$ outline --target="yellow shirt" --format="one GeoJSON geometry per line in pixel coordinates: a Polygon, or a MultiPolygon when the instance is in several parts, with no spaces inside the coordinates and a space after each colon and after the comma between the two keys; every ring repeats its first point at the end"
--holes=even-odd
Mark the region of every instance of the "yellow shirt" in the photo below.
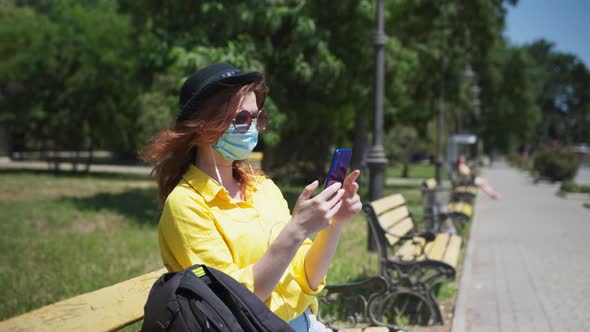
{"type": "MultiPolygon", "coordinates": [[[[159,242],[162,259],[167,269],[171,271],[178,271],[198,263],[213,267],[228,274],[253,291],[253,279],[252,266],[260,259],[291,217],[288,206],[280,191],[273,181],[264,177],[258,177],[258,183],[254,188],[246,193],[246,201],[232,202],[226,189],[196,167],[191,166],[167,198],[159,224],[159,242]]],[[[301,314],[309,307],[313,312],[317,312],[317,300],[314,295],[322,289],[325,284],[325,279],[317,290],[311,289],[307,281],[304,268],[304,258],[312,243],[311,239],[306,239],[301,246],[266,303],[273,312],[286,321],[293,319],[301,314]]]]}

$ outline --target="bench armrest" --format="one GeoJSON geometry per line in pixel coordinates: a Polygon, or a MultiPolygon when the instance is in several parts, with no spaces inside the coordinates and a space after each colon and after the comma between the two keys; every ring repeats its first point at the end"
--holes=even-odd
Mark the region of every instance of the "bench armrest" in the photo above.
{"type": "Polygon", "coordinates": [[[342,293],[362,289],[370,291],[374,293],[378,293],[383,292],[387,290],[389,285],[388,281],[384,277],[380,276],[374,276],[367,279],[355,282],[350,283],[338,284],[327,284],[324,288],[327,292],[326,296],[330,296],[330,294],[337,293],[342,293]]]}
{"type": "Polygon", "coordinates": [[[436,235],[431,231],[421,231],[423,232],[418,232],[402,236],[400,239],[405,240],[414,239],[412,238],[419,237],[424,238],[425,242],[425,243],[432,242],[435,238],[436,235]]]}
{"type": "Polygon", "coordinates": [[[420,232],[411,233],[404,235],[400,235],[389,232],[386,232],[389,234],[397,237],[401,240],[411,240],[417,237],[423,238],[425,240],[425,244],[426,243],[433,241],[435,238],[435,234],[431,231],[424,231],[420,232]]]}

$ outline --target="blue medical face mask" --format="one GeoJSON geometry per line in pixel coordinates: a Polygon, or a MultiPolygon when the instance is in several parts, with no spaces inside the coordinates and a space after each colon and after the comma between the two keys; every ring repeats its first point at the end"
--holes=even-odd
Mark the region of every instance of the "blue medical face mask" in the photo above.
{"type": "Polygon", "coordinates": [[[233,161],[236,160],[242,160],[247,159],[251,152],[252,152],[258,141],[258,130],[255,119],[253,122],[247,132],[243,133],[238,132],[233,124],[229,126],[229,127],[219,139],[216,143],[211,145],[212,149],[221,155],[224,159],[233,161]]]}

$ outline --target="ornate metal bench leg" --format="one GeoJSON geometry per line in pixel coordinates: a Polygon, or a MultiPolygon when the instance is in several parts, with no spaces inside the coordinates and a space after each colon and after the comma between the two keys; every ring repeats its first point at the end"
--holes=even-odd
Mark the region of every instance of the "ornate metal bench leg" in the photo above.
{"type": "Polygon", "coordinates": [[[440,325],[444,324],[441,309],[440,311],[440,306],[434,292],[434,287],[429,293],[428,295],[431,305],[433,312],[433,323],[436,324],[440,324],[440,325]]]}
{"type": "Polygon", "coordinates": [[[381,299],[379,304],[374,312],[387,321],[408,321],[414,324],[443,324],[443,319],[441,310],[435,294],[435,288],[442,283],[454,280],[455,276],[455,270],[447,264],[437,261],[424,260],[426,261],[415,262],[404,265],[392,265],[386,270],[386,274],[389,278],[391,285],[386,296],[381,299]]]}
{"type": "Polygon", "coordinates": [[[389,291],[381,300],[378,306],[375,307],[374,314],[377,321],[382,324],[385,322],[393,323],[397,325],[428,325],[432,322],[435,322],[440,316],[440,311],[435,305],[429,297],[423,294],[404,288],[389,291]]]}

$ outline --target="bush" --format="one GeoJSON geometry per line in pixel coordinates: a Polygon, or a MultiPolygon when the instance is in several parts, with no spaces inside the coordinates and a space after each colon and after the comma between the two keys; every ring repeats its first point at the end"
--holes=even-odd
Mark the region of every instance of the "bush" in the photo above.
{"type": "Polygon", "coordinates": [[[552,181],[557,181],[570,180],[574,178],[580,165],[580,161],[573,150],[566,148],[554,147],[538,152],[535,156],[533,165],[534,169],[539,175],[552,181]]]}
{"type": "Polygon", "coordinates": [[[590,193],[590,185],[579,184],[571,180],[570,180],[562,182],[560,189],[560,190],[564,192],[575,193],[590,193]]]}
{"type": "Polygon", "coordinates": [[[513,166],[525,170],[529,171],[531,167],[530,163],[530,160],[527,155],[513,154],[511,154],[507,156],[507,158],[508,162],[513,166]]]}

